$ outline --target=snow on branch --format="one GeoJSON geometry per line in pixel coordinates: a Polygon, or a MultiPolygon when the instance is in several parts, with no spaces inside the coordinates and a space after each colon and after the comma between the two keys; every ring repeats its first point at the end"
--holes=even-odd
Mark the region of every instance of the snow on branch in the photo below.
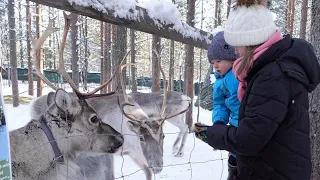
{"type": "Polygon", "coordinates": [[[31,0],[31,1],[49,6],[83,15],[99,20],[117,25],[123,26],[162,37],[170,39],[197,47],[206,49],[212,35],[206,32],[196,28],[194,28],[181,21],[181,16],[176,6],[167,0],[151,0],[148,2],[142,4],[138,4],[135,0],[31,0]]]}

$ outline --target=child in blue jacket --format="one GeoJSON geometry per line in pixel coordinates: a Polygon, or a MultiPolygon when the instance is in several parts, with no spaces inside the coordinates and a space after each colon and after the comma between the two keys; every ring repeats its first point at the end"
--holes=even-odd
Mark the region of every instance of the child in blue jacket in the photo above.
{"type": "MultiPolygon", "coordinates": [[[[235,53],[235,48],[227,44],[224,39],[224,33],[219,31],[215,36],[208,48],[208,60],[213,66],[215,70],[215,74],[216,80],[213,86],[213,105],[212,120],[213,124],[221,123],[228,124],[232,126],[238,127],[238,114],[240,103],[237,95],[237,91],[239,83],[232,71],[233,62],[237,59],[237,55],[235,53]]],[[[236,158],[236,154],[230,153],[228,161],[228,180],[234,179],[237,175],[236,158]]],[[[206,142],[206,137],[205,133],[207,126],[202,124],[195,124],[196,132],[196,136],[200,139],[206,142]]]]}

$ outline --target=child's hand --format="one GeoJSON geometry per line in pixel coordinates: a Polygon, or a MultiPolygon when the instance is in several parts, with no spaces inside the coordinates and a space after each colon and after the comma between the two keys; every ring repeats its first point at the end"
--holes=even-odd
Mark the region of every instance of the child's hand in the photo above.
{"type": "Polygon", "coordinates": [[[206,135],[207,127],[210,127],[204,124],[198,123],[196,123],[195,125],[194,123],[193,131],[195,132],[195,136],[201,140],[207,143],[207,137],[206,135]]]}
{"type": "Polygon", "coordinates": [[[194,132],[197,133],[202,132],[200,131],[205,131],[208,129],[206,128],[210,126],[200,123],[195,123],[193,129],[194,132]]]}

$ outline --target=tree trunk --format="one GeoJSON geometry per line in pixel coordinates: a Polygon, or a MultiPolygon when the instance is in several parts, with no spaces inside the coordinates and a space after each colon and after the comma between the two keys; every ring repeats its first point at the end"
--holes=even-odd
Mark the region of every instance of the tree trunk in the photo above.
{"type": "Polygon", "coordinates": [[[77,41],[78,35],[78,27],[77,25],[78,15],[72,12],[70,22],[71,37],[72,55],[71,59],[72,69],[72,79],[76,86],[79,88],[79,73],[78,60],[79,62],[78,47],[77,41]]]}
{"type": "MultiPolygon", "coordinates": [[[[310,96],[310,104],[309,102],[310,107],[309,111],[310,119],[310,129],[311,149],[312,169],[312,173],[311,180],[319,180],[320,178],[320,137],[319,139],[320,133],[320,87],[319,84],[315,91],[312,92],[310,96]]],[[[316,55],[318,58],[319,64],[320,62],[320,37],[320,1],[318,0],[314,0],[312,1],[311,12],[311,27],[310,40],[313,45],[316,55]]]]}
{"type": "Polygon", "coordinates": [[[12,90],[13,107],[15,107],[19,106],[19,98],[18,81],[17,66],[16,47],[16,40],[15,23],[15,19],[14,0],[8,0],[8,19],[9,29],[10,49],[10,58],[11,70],[12,90]]]}
{"type": "MultiPolygon", "coordinates": [[[[40,36],[40,32],[41,22],[42,21],[41,18],[42,14],[41,13],[41,6],[40,4],[36,4],[36,34],[37,40],[40,36]]],[[[42,47],[36,54],[37,57],[33,57],[39,60],[36,65],[41,72],[43,72],[43,59],[41,55],[42,47]]],[[[43,81],[39,78],[38,77],[37,84],[37,97],[42,96],[43,85],[43,81]]]]}
{"type": "Polygon", "coordinates": [[[308,7],[308,0],[302,0],[301,16],[300,31],[300,38],[302,39],[306,39],[306,29],[307,23],[308,7]]]}
{"type": "Polygon", "coordinates": [[[115,70],[117,69],[115,68],[119,68],[118,66],[118,62],[116,57],[117,55],[116,43],[117,39],[117,28],[118,28],[117,26],[113,24],[112,27],[112,52],[111,50],[112,58],[112,70],[113,68],[112,72],[116,73],[116,74],[113,79],[112,82],[112,91],[116,91],[116,90],[118,86],[118,80],[117,80],[119,76],[119,72],[115,70]]]}
{"type": "MultiPolygon", "coordinates": [[[[168,82],[169,84],[168,91],[172,91],[176,90],[174,88],[175,83],[174,85],[174,63],[175,65],[174,56],[175,58],[174,51],[174,44],[175,46],[174,40],[171,40],[170,45],[170,52],[169,56],[170,60],[169,67],[169,78],[168,82]]],[[[176,3],[175,0],[172,0],[174,4],[176,3]]]]}
{"type": "Polygon", "coordinates": [[[169,54],[170,58],[169,73],[169,77],[168,84],[169,82],[168,89],[170,91],[174,91],[174,61],[175,63],[174,58],[174,40],[171,40],[170,43],[170,56],[169,54]]]}
{"type": "MultiPolygon", "coordinates": [[[[216,0],[215,3],[215,14],[214,18],[215,17],[214,23],[214,27],[215,29],[218,25],[218,14],[219,4],[219,0],[216,0]]],[[[194,1],[192,0],[188,0],[188,7],[189,9],[189,5],[190,1],[194,1]]]]}
{"type": "Polygon", "coordinates": [[[289,32],[289,25],[290,23],[289,24],[290,17],[289,19],[290,13],[290,5],[289,5],[291,0],[284,0],[286,1],[285,6],[285,29],[284,34],[288,34],[289,32]]]}
{"type": "Polygon", "coordinates": [[[87,21],[88,17],[86,16],[82,16],[85,18],[84,29],[83,27],[84,45],[84,67],[83,74],[84,72],[83,80],[84,86],[84,90],[88,90],[87,84],[88,76],[88,54],[89,56],[88,49],[88,23],[87,21]]]}
{"type": "MultiPolygon", "coordinates": [[[[194,47],[190,45],[186,45],[186,50],[185,69],[185,86],[184,93],[190,97],[192,100],[194,96],[193,80],[194,76],[194,47]]],[[[194,27],[195,9],[195,1],[197,0],[189,0],[188,6],[187,17],[187,24],[188,24],[193,27],[194,27]]],[[[186,124],[191,128],[193,124],[192,113],[193,101],[191,101],[191,104],[190,109],[186,114],[186,124]]]]}
{"type": "Polygon", "coordinates": [[[221,25],[221,2],[222,4],[221,0],[216,0],[215,3],[216,3],[215,6],[215,23],[214,27],[216,28],[217,26],[221,25]]]}
{"type": "Polygon", "coordinates": [[[290,33],[293,37],[294,31],[294,22],[295,8],[295,0],[291,0],[291,15],[290,20],[291,18],[290,23],[291,23],[290,26],[291,30],[290,28],[290,33]]]}
{"type": "MultiPolygon", "coordinates": [[[[56,63],[56,43],[59,44],[56,42],[56,38],[57,34],[55,32],[52,36],[53,48],[53,53],[52,51],[53,57],[52,56],[53,60],[53,69],[56,70],[56,66],[57,68],[56,63]]],[[[54,8],[52,10],[54,15],[56,12],[54,8]]],[[[55,21],[53,21],[53,27],[57,27],[55,25],[55,21]]],[[[58,81],[57,83],[59,83],[58,81]]]]}
{"type": "Polygon", "coordinates": [[[31,25],[30,8],[30,1],[28,0],[26,0],[26,26],[27,30],[26,34],[27,40],[27,53],[28,71],[28,95],[32,96],[34,95],[33,84],[33,74],[31,72],[33,71],[32,67],[31,56],[31,47],[30,36],[29,32],[31,32],[31,25]]]}
{"type": "MultiPolygon", "coordinates": [[[[131,63],[135,64],[135,56],[136,52],[135,47],[135,31],[132,29],[130,29],[130,37],[131,53],[131,63]]],[[[131,78],[132,92],[137,92],[137,88],[136,73],[136,68],[135,66],[131,66],[131,78]]]]}
{"type": "Polygon", "coordinates": [[[100,21],[100,84],[103,84],[104,80],[105,82],[104,77],[104,71],[105,71],[103,67],[104,67],[104,25],[103,21],[100,21]]]}
{"type": "MultiPolygon", "coordinates": [[[[125,55],[127,51],[127,31],[126,27],[118,26],[117,27],[116,33],[115,50],[115,61],[116,63],[114,67],[116,68],[120,68],[119,66],[125,55]]],[[[121,75],[123,77],[124,83],[126,87],[126,69],[123,69],[122,74],[118,71],[116,71],[116,73],[115,77],[117,77],[115,80],[116,84],[119,85],[121,84],[119,76],[121,75]]],[[[126,90],[124,86],[124,89],[123,89],[119,87],[118,89],[120,93],[126,90]]],[[[126,60],[125,60],[121,63],[124,64],[126,63],[126,60]]]]}
{"type": "Polygon", "coordinates": [[[230,12],[231,6],[231,0],[228,0],[227,3],[227,17],[228,17],[230,12]]]}
{"type": "Polygon", "coordinates": [[[287,4],[286,8],[287,6],[286,15],[286,33],[288,33],[292,35],[292,21],[291,23],[292,19],[292,7],[293,7],[292,5],[294,0],[287,0],[287,4]]]}
{"type": "MultiPolygon", "coordinates": [[[[46,57],[45,62],[47,62],[47,66],[44,66],[46,67],[44,68],[49,67],[50,71],[53,67],[53,66],[52,55],[53,57],[52,50],[52,37],[55,35],[50,35],[49,39],[48,37],[49,43],[47,50],[46,48],[47,52],[46,50],[47,59],[46,57]]],[[[49,19],[51,19],[53,14],[52,12],[52,8],[50,6],[49,9],[49,19]]]]}
{"type": "MultiPolygon", "coordinates": [[[[104,30],[105,28],[104,34],[105,32],[104,55],[104,61],[103,65],[104,73],[104,81],[108,81],[111,77],[111,54],[110,49],[111,51],[111,24],[107,23],[105,23],[104,30]]],[[[104,94],[111,91],[111,83],[109,83],[109,85],[102,90],[104,94]]]]}
{"type": "Polygon", "coordinates": [[[217,18],[218,26],[222,24],[221,15],[221,8],[222,0],[218,0],[218,7],[217,18]]]}
{"type": "Polygon", "coordinates": [[[23,68],[24,68],[24,64],[23,59],[24,59],[23,50],[22,38],[23,36],[22,31],[23,33],[22,28],[22,18],[21,11],[22,13],[21,5],[21,1],[18,2],[19,10],[19,36],[20,52],[20,67],[23,68]]]}
{"type": "MultiPolygon", "coordinates": [[[[160,90],[160,70],[158,61],[160,60],[153,51],[152,52],[152,86],[151,91],[154,92],[159,92],[160,90]]],[[[156,51],[160,52],[161,46],[161,41],[160,37],[156,36],[157,35],[152,35],[152,50],[155,49],[156,51]]]]}

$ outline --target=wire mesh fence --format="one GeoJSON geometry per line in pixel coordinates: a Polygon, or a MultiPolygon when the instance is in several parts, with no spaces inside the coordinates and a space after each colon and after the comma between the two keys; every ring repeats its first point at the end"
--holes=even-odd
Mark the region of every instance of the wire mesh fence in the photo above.
{"type": "MultiPolygon", "coordinates": [[[[219,174],[219,177],[213,179],[222,179],[223,177],[225,165],[227,158],[226,153],[222,151],[213,151],[211,147],[212,154],[215,154],[215,156],[208,156],[205,160],[202,158],[198,160],[192,157],[198,156],[200,151],[194,151],[199,145],[197,138],[192,134],[188,134],[188,143],[192,145],[189,146],[189,151],[184,156],[185,161],[180,160],[171,162],[172,158],[180,159],[177,157],[168,157],[168,155],[163,155],[163,161],[166,162],[167,157],[170,159],[169,163],[164,163],[161,167],[163,169],[175,169],[178,171],[183,171],[183,177],[185,178],[187,174],[189,179],[197,179],[198,176],[195,176],[195,174],[200,173],[194,170],[194,166],[203,165],[203,171],[209,171],[212,169],[206,166],[206,165],[210,166],[213,163],[217,164],[218,163],[220,164],[219,171],[215,170],[214,174],[219,174]],[[189,166],[189,168],[185,170],[185,166],[189,166]],[[216,155],[219,154],[219,157],[216,155]]],[[[114,169],[119,173],[115,173],[114,179],[136,179],[137,175],[142,175],[140,174],[144,172],[144,168],[139,168],[131,171],[126,169],[125,165],[129,161],[124,155],[120,155],[121,165],[120,171],[119,169],[114,169]]],[[[56,141],[71,140],[77,136],[88,136],[89,132],[83,133],[75,136],[71,136],[67,134],[64,137],[56,138],[56,141]]],[[[35,147],[22,153],[26,154],[34,152],[49,144],[49,141],[43,144],[39,144],[35,147]]],[[[180,132],[168,131],[164,131],[164,135],[167,137],[171,136],[178,136],[180,132]]],[[[166,176],[170,176],[170,174],[162,175],[162,177],[160,172],[160,176],[154,174],[153,179],[161,178],[159,179],[166,179],[166,176]]],[[[120,132],[123,136],[134,136],[131,134],[127,134],[120,132]]],[[[88,89],[97,87],[95,84],[91,84],[88,89]]],[[[21,91],[20,94],[25,94],[29,91],[21,91]]],[[[69,87],[68,85],[64,85],[64,88],[68,89],[69,87]]],[[[108,134],[104,134],[104,136],[113,136],[108,134]]],[[[179,175],[178,174],[174,176],[179,179],[179,175]]],[[[107,164],[104,168],[108,168],[107,164]]],[[[138,140],[141,134],[135,136],[139,136],[138,140]]],[[[200,145],[200,148],[204,146],[200,145]]],[[[120,148],[120,154],[122,154],[120,148]]],[[[165,142],[167,138],[164,139],[165,142]]],[[[157,168],[156,166],[152,168],[157,168]]],[[[163,128],[166,130],[166,127],[163,128]]],[[[48,86],[44,86],[45,88],[48,86]]],[[[170,171],[167,172],[171,173],[170,171]]]]}

